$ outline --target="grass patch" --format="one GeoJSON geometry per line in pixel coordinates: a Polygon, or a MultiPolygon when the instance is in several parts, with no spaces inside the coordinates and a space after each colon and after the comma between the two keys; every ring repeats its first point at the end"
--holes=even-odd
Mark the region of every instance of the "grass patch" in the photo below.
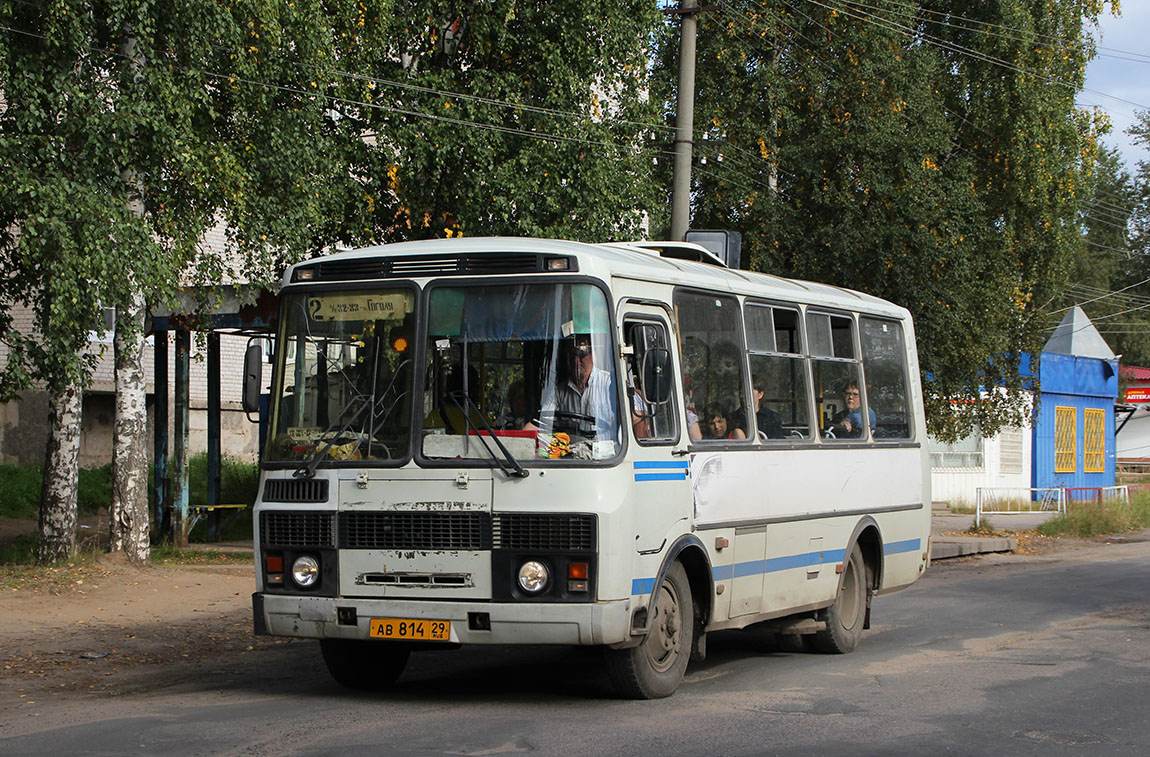
{"type": "Polygon", "coordinates": [[[987,518],[983,518],[979,524],[973,524],[967,529],[963,533],[973,536],[984,537],[996,537],[1002,535],[987,518]]]}
{"type": "MultiPolygon", "coordinates": [[[[0,518],[38,518],[43,476],[41,467],[6,464],[0,464],[0,518]]],[[[112,482],[111,464],[99,468],[79,470],[77,505],[80,514],[92,514],[109,507],[111,502],[112,482]]]]}
{"type": "Polygon", "coordinates": [[[165,545],[153,547],[151,551],[151,561],[154,566],[177,564],[223,564],[250,563],[253,559],[251,554],[239,552],[224,552],[219,550],[203,549],[186,549],[165,545]]]}
{"type": "Polygon", "coordinates": [[[14,540],[7,544],[0,546],[0,566],[21,565],[29,565],[35,563],[38,540],[38,534],[34,533],[18,535],[14,540]]]}
{"type": "MultiPolygon", "coordinates": [[[[227,504],[242,503],[249,507],[240,511],[220,536],[224,542],[252,539],[252,507],[258,494],[259,466],[224,454],[221,459],[220,482],[220,501],[227,504]]],[[[0,468],[0,518],[37,519],[39,512],[42,481],[41,467],[3,464],[0,468]]],[[[80,469],[77,498],[78,511],[81,516],[93,514],[111,507],[112,469],[110,464],[96,469],[80,469]]],[[[195,454],[189,461],[189,505],[202,505],[207,503],[207,453],[195,454]]],[[[192,541],[207,541],[209,522],[205,516],[188,537],[192,541]]],[[[148,486],[149,514],[155,513],[153,478],[154,472],[150,465],[148,486]]],[[[7,562],[2,556],[0,551],[0,564],[7,562]]]]}
{"type": "Polygon", "coordinates": [[[1056,517],[1037,527],[1038,532],[1046,536],[1067,536],[1087,538],[1132,531],[1150,527],[1150,492],[1137,492],[1131,495],[1129,503],[1115,498],[1098,502],[1068,502],[1068,513],[1056,517]]]}

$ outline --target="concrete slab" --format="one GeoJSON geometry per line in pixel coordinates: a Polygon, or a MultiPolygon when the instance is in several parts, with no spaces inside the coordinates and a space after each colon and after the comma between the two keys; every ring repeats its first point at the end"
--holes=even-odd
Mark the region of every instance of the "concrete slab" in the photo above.
{"type": "Polygon", "coordinates": [[[931,561],[995,552],[1012,552],[1017,546],[1017,542],[1013,538],[1005,537],[932,537],[931,561]]]}

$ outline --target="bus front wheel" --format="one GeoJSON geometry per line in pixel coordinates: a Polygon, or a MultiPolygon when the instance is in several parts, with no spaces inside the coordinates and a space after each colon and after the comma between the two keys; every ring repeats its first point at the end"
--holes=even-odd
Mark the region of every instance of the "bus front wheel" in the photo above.
{"type": "Polygon", "coordinates": [[[867,585],[865,565],[860,547],[855,544],[843,571],[834,603],[820,614],[827,625],[826,629],[815,633],[812,638],[812,646],[815,651],[834,654],[844,654],[853,650],[859,642],[865,619],[867,585]]]}
{"type": "Polygon", "coordinates": [[[676,691],[683,678],[690,656],[694,630],[694,608],[688,580],[681,563],[676,562],[669,567],[659,588],[653,596],[647,634],[642,644],[632,648],[607,651],[607,672],[617,692],[624,697],[636,699],[651,699],[667,697],[676,691]]]}
{"type": "Polygon", "coordinates": [[[410,655],[410,649],[406,645],[385,642],[339,639],[322,639],[320,643],[323,660],[331,676],[340,684],[348,688],[360,690],[377,690],[386,688],[395,682],[403,671],[410,655]]]}

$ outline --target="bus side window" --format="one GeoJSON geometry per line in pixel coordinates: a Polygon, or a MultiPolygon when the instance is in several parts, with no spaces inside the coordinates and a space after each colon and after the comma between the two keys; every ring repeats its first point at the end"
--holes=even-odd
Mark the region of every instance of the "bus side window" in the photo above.
{"type": "Polygon", "coordinates": [[[689,419],[697,415],[701,428],[702,440],[729,441],[745,439],[752,428],[749,409],[751,405],[745,395],[746,363],[739,303],[734,297],[710,293],[678,291],[674,297],[681,341],[682,379],[689,419]]]}
{"type": "Polygon", "coordinates": [[[806,365],[802,353],[799,328],[800,320],[798,310],[748,303],[745,308],[745,315],[752,388],[752,408],[756,419],[757,438],[761,441],[780,439],[809,439],[811,435],[809,417],[806,365]]]}
{"type": "Polygon", "coordinates": [[[624,326],[625,344],[633,349],[626,361],[626,392],[631,414],[631,424],[636,438],[642,442],[664,442],[673,441],[677,438],[675,404],[672,393],[668,398],[659,398],[651,395],[658,392],[659,387],[644,385],[655,380],[655,368],[663,368],[654,364],[669,356],[667,330],[663,323],[647,320],[626,320],[624,326]]]}
{"type": "Polygon", "coordinates": [[[902,325],[898,322],[862,317],[860,321],[860,338],[864,367],[866,374],[866,392],[868,403],[876,415],[875,437],[881,439],[913,439],[914,424],[907,381],[906,351],[904,343],[902,325]]]}
{"type": "Polygon", "coordinates": [[[820,433],[825,440],[866,440],[869,436],[869,428],[875,427],[876,417],[873,409],[867,407],[866,396],[862,389],[859,364],[854,347],[854,336],[852,318],[845,316],[807,311],[806,321],[818,414],[820,433]]]}

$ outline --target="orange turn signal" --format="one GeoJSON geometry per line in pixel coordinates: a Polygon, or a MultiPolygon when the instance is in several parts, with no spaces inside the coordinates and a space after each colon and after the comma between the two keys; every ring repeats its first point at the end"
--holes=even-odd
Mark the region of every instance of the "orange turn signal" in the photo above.
{"type": "Polygon", "coordinates": [[[573,562],[568,564],[568,579],[588,579],[588,563],[584,562],[573,562]]]}
{"type": "Polygon", "coordinates": [[[284,564],[282,556],[269,556],[265,558],[266,569],[268,573],[282,573],[284,564]]]}

